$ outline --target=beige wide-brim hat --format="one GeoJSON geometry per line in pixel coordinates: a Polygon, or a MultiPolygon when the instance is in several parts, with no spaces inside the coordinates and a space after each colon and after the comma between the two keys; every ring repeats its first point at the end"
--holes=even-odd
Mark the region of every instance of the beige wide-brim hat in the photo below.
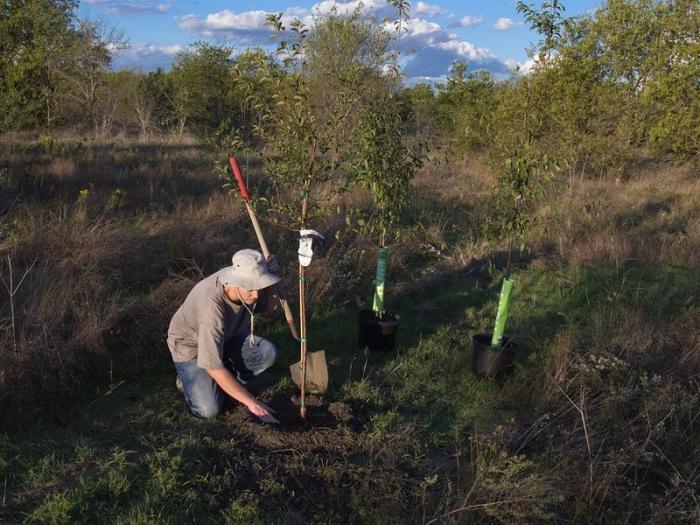
{"type": "Polygon", "coordinates": [[[273,274],[268,271],[266,261],[261,253],[252,249],[244,249],[235,253],[232,258],[232,264],[219,278],[221,283],[226,286],[235,286],[249,290],[259,290],[275,284],[280,281],[280,277],[273,274]]]}

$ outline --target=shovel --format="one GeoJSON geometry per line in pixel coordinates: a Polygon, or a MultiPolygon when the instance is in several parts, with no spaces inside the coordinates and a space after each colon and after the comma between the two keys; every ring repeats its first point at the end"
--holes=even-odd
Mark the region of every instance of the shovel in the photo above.
{"type": "Polygon", "coordinates": [[[300,350],[301,356],[300,361],[291,365],[290,370],[293,380],[300,388],[301,393],[300,400],[300,418],[305,423],[307,414],[306,399],[306,387],[317,392],[325,392],[328,385],[328,373],[324,351],[307,352],[306,310],[305,295],[305,268],[311,263],[314,243],[323,243],[323,236],[313,230],[307,230],[303,228],[306,217],[308,201],[308,191],[304,191],[302,203],[302,229],[300,233],[298,257],[299,257],[299,298],[300,320],[300,350]]]}
{"type": "MultiPolygon", "coordinates": [[[[263,255],[266,259],[270,257],[270,253],[264,238],[256,216],[252,206],[248,190],[237,161],[235,157],[230,157],[229,160],[233,173],[237,181],[240,193],[245,203],[246,208],[252,223],[263,255]]],[[[278,297],[284,312],[285,318],[294,339],[300,340],[297,332],[293,315],[280,281],[276,286],[278,297]]]]}
{"type": "Polygon", "coordinates": [[[324,393],[328,387],[328,373],[327,364],[324,351],[307,352],[307,345],[306,332],[305,275],[304,266],[300,265],[299,282],[300,311],[301,349],[301,360],[290,365],[290,373],[293,381],[301,390],[301,399],[302,407],[301,416],[304,420],[306,416],[305,397],[306,389],[313,392],[324,393]]]}

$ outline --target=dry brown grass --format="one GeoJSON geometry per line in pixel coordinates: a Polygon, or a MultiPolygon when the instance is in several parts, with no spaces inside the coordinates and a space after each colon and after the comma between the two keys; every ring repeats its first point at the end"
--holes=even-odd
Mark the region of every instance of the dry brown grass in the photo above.
{"type": "MultiPolygon", "coordinates": [[[[57,392],[77,383],[67,380],[78,367],[96,379],[106,377],[104,368],[109,361],[105,346],[107,333],[114,328],[124,303],[119,285],[112,275],[121,262],[118,254],[129,241],[127,232],[115,223],[101,218],[88,218],[82,209],[73,209],[67,206],[51,212],[31,205],[16,214],[11,234],[0,246],[3,277],[9,283],[11,262],[14,282],[26,272],[26,277],[10,300],[16,314],[13,319],[8,304],[3,304],[1,311],[6,325],[13,325],[17,336],[13,339],[6,330],[0,357],[5,374],[0,390],[0,400],[26,412],[47,406],[42,400],[58,397],[57,392]]],[[[8,411],[3,414],[9,418],[17,415],[15,411],[8,411]]]]}
{"type": "Polygon", "coordinates": [[[48,174],[59,179],[74,177],[76,170],[75,162],[71,159],[65,158],[57,158],[51,160],[46,170],[48,174]]]}
{"type": "Polygon", "coordinates": [[[569,479],[570,497],[576,500],[580,519],[598,521],[597,513],[608,511],[632,521],[651,515],[661,516],[661,508],[676,514],[678,522],[685,522],[697,512],[699,501],[694,493],[700,478],[687,459],[698,453],[693,436],[697,430],[700,388],[700,350],[696,333],[687,330],[700,322],[698,309],[688,311],[674,323],[632,309],[608,308],[599,311],[588,326],[581,328],[569,327],[551,341],[542,357],[537,379],[531,382],[538,391],[529,398],[538,404],[536,412],[542,416],[520,437],[518,450],[545,446],[557,471],[569,479]],[[645,490],[655,492],[654,500],[647,500],[644,495],[645,490]]]}
{"type": "MultiPolygon", "coordinates": [[[[14,204],[1,230],[0,257],[11,256],[17,274],[34,265],[16,296],[17,353],[6,328],[2,334],[0,401],[12,404],[16,413],[33,402],[42,407],[41,397],[51,398],[53,391],[82,381],[69,378],[104,375],[113,357],[130,352],[161,359],[168,356],[162,339],[170,317],[196,280],[228,264],[232,253],[243,247],[258,247],[241,201],[223,194],[210,162],[195,149],[172,143],[161,148],[122,142],[87,151],[84,158],[53,158],[45,171],[67,194],[41,204],[14,204]],[[127,186],[126,208],[113,214],[103,204],[116,186],[127,186]],[[80,206],[73,191],[78,183],[94,182],[87,202],[80,206]]],[[[583,180],[571,196],[552,193],[540,209],[539,223],[548,225],[546,233],[533,232],[529,242],[544,265],[550,254],[572,266],[594,265],[602,262],[700,265],[700,179],[688,168],[668,167],[645,170],[625,183],[583,180]]],[[[399,242],[391,242],[387,291],[389,303],[395,290],[434,270],[462,268],[501,249],[484,241],[483,230],[493,178],[479,158],[428,162],[416,177],[414,194],[407,208],[399,242]]],[[[309,225],[328,235],[329,242],[309,270],[309,305],[315,313],[338,307],[354,308],[370,303],[377,239],[359,235],[345,224],[344,210],[352,206],[369,211],[371,203],[366,192],[355,191],[335,198],[342,211],[309,225]]],[[[278,255],[293,304],[296,293],[296,233],[262,222],[269,249],[278,255]]],[[[557,395],[559,382],[567,376],[578,337],[572,333],[559,334],[548,371],[557,381],[543,384],[543,400],[557,395]]],[[[643,325],[628,325],[628,329],[644,338],[649,334],[643,325]]],[[[695,367],[698,352],[690,350],[682,360],[695,367]]],[[[0,317],[8,327],[8,304],[0,305],[0,317]]],[[[42,169],[45,157],[25,160],[42,169]]],[[[254,165],[249,173],[255,182],[262,177],[254,165]]]]}
{"type": "Polygon", "coordinates": [[[548,233],[538,239],[540,243],[551,242],[555,247],[561,260],[574,265],[583,265],[604,262],[630,262],[654,264],[660,263],[687,266],[700,266],[700,177],[691,167],[681,168],[672,166],[640,172],[638,176],[623,184],[607,181],[583,181],[572,197],[550,198],[541,211],[539,222],[549,227],[548,233]]]}

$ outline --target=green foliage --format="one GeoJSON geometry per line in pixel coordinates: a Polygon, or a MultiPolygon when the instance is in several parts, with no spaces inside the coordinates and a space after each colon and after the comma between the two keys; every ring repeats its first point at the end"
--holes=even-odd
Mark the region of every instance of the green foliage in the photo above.
{"type": "Polygon", "coordinates": [[[355,182],[360,186],[369,190],[376,207],[377,219],[374,229],[380,236],[380,245],[384,246],[384,238],[388,229],[399,220],[402,209],[408,201],[411,186],[411,182],[416,171],[422,164],[422,157],[418,151],[410,149],[405,143],[405,130],[395,99],[378,96],[365,104],[359,119],[357,159],[353,164],[353,174],[355,182]]]}
{"type": "Polygon", "coordinates": [[[401,54],[400,45],[401,34],[404,24],[408,22],[411,6],[410,0],[386,0],[386,3],[396,9],[398,14],[398,18],[395,22],[395,29],[397,33],[397,55],[401,54]]]}
{"type": "MultiPolygon", "coordinates": [[[[268,78],[270,98],[256,101],[255,109],[262,114],[260,124],[254,128],[257,134],[269,147],[263,156],[266,171],[275,185],[276,195],[262,199],[271,217],[289,227],[298,227],[306,221],[329,213],[323,200],[346,188],[344,168],[352,164],[357,155],[351,145],[358,114],[377,89],[389,89],[380,76],[382,50],[387,42],[373,25],[362,20],[357,11],[349,17],[332,15],[315,26],[311,32],[299,19],[290,24],[292,39],[279,41],[278,54],[288,71],[287,75],[268,78]],[[335,181],[334,190],[321,196],[321,184],[331,180],[335,181]],[[325,89],[319,89],[322,82],[325,89]]],[[[285,31],[280,14],[271,14],[268,23],[280,32],[285,31]]]]}
{"type": "Polygon", "coordinates": [[[196,133],[202,134],[217,128],[222,121],[233,112],[234,108],[230,93],[230,77],[233,66],[233,62],[231,58],[232,48],[210,44],[203,42],[197,42],[186,50],[179,53],[176,58],[171,75],[174,93],[173,100],[180,128],[187,128],[196,133]]]}
{"type": "Polygon", "coordinates": [[[372,429],[370,433],[370,439],[379,444],[394,432],[395,432],[402,422],[401,416],[396,412],[392,410],[388,410],[372,417],[371,422],[372,429]]]}
{"type": "MultiPolygon", "coordinates": [[[[285,79],[280,81],[273,97],[273,106],[263,117],[261,125],[256,127],[256,131],[272,148],[271,154],[264,156],[265,168],[280,189],[290,189],[297,192],[292,198],[296,202],[299,195],[302,201],[319,189],[319,184],[328,180],[338,164],[338,150],[340,145],[335,139],[334,130],[339,124],[339,116],[323,122],[314,114],[311,106],[307,84],[301,75],[295,74],[291,82],[285,79]]],[[[311,208],[307,210],[284,201],[283,198],[264,199],[269,212],[290,227],[299,227],[309,218],[326,213],[315,206],[315,193],[311,200],[311,208]]]]}
{"type": "Polygon", "coordinates": [[[506,237],[510,239],[517,238],[522,241],[532,225],[532,212],[538,201],[544,196],[547,184],[552,178],[554,173],[560,169],[559,163],[555,160],[546,156],[538,157],[525,151],[518,151],[514,157],[507,159],[503,170],[498,176],[496,189],[492,197],[493,218],[489,224],[488,232],[492,238],[499,239],[506,237]]]}
{"type": "Polygon", "coordinates": [[[161,132],[166,132],[174,130],[178,117],[175,102],[175,86],[173,80],[173,75],[167,73],[158,67],[155,71],[150,72],[142,78],[139,87],[152,110],[151,120],[155,129],[161,132]]]}
{"type": "Polygon", "coordinates": [[[455,62],[445,85],[439,87],[436,103],[436,110],[435,119],[440,130],[448,137],[450,149],[457,152],[462,151],[479,151],[491,145],[495,128],[503,124],[493,117],[497,108],[497,84],[491,74],[486,71],[477,71],[467,76],[467,64],[463,62],[455,62]]]}
{"type": "Polygon", "coordinates": [[[394,57],[388,56],[388,48],[391,34],[376,27],[376,19],[368,18],[359,8],[348,15],[339,15],[333,12],[320,23],[308,34],[304,70],[311,84],[311,88],[319,106],[323,105],[323,91],[331,91],[338,85],[349,82],[356,82],[356,88],[364,94],[376,88],[377,84],[388,84],[392,89],[396,87],[396,79],[387,77],[383,72],[388,68],[393,66],[394,57]],[[361,77],[361,85],[354,77],[361,77]]]}
{"type": "Polygon", "coordinates": [[[354,182],[361,187],[369,190],[375,205],[378,220],[372,223],[369,228],[379,235],[379,249],[374,294],[373,309],[380,317],[384,312],[384,303],[386,256],[385,246],[387,230],[399,220],[401,212],[408,200],[413,176],[423,161],[417,149],[411,150],[405,144],[405,132],[396,99],[377,95],[376,98],[368,100],[362,110],[359,121],[357,157],[352,166],[354,182]]]}
{"type": "Polygon", "coordinates": [[[420,83],[411,88],[404,88],[399,93],[402,117],[407,127],[407,135],[420,137],[427,144],[429,144],[428,149],[434,149],[433,143],[437,142],[440,134],[435,123],[436,105],[436,96],[431,85],[420,83]]]}
{"type": "MultiPolygon", "coordinates": [[[[319,125],[332,119],[337,106],[337,93],[352,93],[357,101],[344,103],[352,110],[342,115],[348,125],[335,128],[339,142],[349,143],[367,94],[383,83],[393,92],[399,90],[400,73],[398,62],[402,33],[411,5],[405,1],[387,1],[396,11],[396,52],[390,52],[392,34],[358,8],[346,17],[333,11],[309,29],[299,19],[284,27],[281,14],[270,15],[270,23],[284,36],[279,45],[280,63],[260,49],[247,49],[232,59],[231,48],[198,42],[178,55],[170,72],[109,72],[113,53],[124,45],[119,32],[94,22],[76,20],[76,2],[33,0],[9,4],[0,16],[0,89],[3,93],[1,130],[70,126],[103,137],[119,132],[139,131],[144,140],[155,134],[190,132],[205,140],[225,127],[231,144],[240,139],[248,147],[262,149],[264,140],[254,129],[264,127],[263,117],[281,94],[295,91],[290,73],[302,73],[307,87],[305,96],[319,125]]],[[[533,52],[538,58],[529,74],[498,82],[486,72],[467,72],[466,64],[455,64],[445,85],[438,85],[436,97],[426,85],[403,90],[400,113],[410,133],[419,132],[436,145],[449,144],[449,152],[485,152],[500,165],[525,138],[542,154],[569,158],[569,181],[595,175],[623,178],[642,146],[686,160],[697,156],[700,125],[700,48],[696,37],[700,19],[698,4],[693,0],[609,0],[593,13],[565,19],[563,2],[547,0],[538,6],[521,0],[515,9],[541,37],[533,52]]]]}
{"type": "Polygon", "coordinates": [[[109,212],[118,210],[123,209],[126,205],[127,196],[125,190],[116,187],[110,195],[105,205],[105,211],[109,212]]]}
{"type": "MultiPolygon", "coordinates": [[[[261,49],[247,49],[235,58],[232,76],[232,97],[238,106],[238,114],[236,120],[230,118],[229,129],[235,129],[235,134],[246,145],[253,145],[254,141],[253,128],[261,124],[263,112],[259,108],[272,104],[272,95],[273,79],[284,74],[279,65],[272,56],[261,49]]],[[[229,153],[239,151],[238,149],[230,149],[229,153]]],[[[240,147],[245,147],[242,143],[240,147]]]]}
{"type": "Polygon", "coordinates": [[[72,58],[68,52],[76,36],[74,27],[77,2],[72,0],[32,0],[25,2],[6,2],[0,13],[0,90],[3,94],[0,101],[0,130],[26,128],[43,124],[51,126],[56,118],[56,99],[59,93],[60,75],[72,58]]]}
{"type": "Polygon", "coordinates": [[[71,516],[73,512],[73,503],[70,498],[63,494],[56,494],[47,497],[43,502],[26,517],[26,523],[31,523],[57,525],[61,525],[68,524],[72,522],[71,516]]]}
{"type": "Polygon", "coordinates": [[[541,35],[542,39],[539,43],[538,55],[540,64],[543,64],[551,52],[556,48],[558,39],[561,37],[561,27],[564,22],[562,14],[565,9],[564,5],[558,0],[545,0],[541,5],[541,10],[536,10],[532,4],[526,4],[524,1],[520,0],[517,5],[516,11],[523,14],[526,21],[531,24],[530,29],[535,31],[541,35]]]}
{"type": "Polygon", "coordinates": [[[683,158],[691,158],[698,152],[697,133],[700,120],[697,104],[700,94],[697,41],[691,36],[700,25],[697,2],[663,2],[652,0],[611,0],[591,15],[565,20],[561,18],[562,4],[545,3],[541,12],[520,2],[519,8],[542,35],[539,61],[529,74],[498,86],[493,121],[493,141],[488,153],[499,165],[521,144],[528,143],[541,154],[568,159],[570,185],[575,178],[592,174],[620,178],[625,175],[639,146],[650,145],[661,151],[674,153],[683,158]]]}
{"type": "Polygon", "coordinates": [[[222,525],[263,525],[266,521],[263,514],[260,511],[256,503],[249,503],[238,501],[233,501],[229,507],[222,513],[222,525]]]}
{"type": "Polygon", "coordinates": [[[113,53],[119,51],[124,45],[120,33],[113,29],[106,29],[102,24],[86,21],[80,21],[76,25],[69,49],[65,51],[67,57],[70,57],[62,67],[59,73],[61,84],[56,100],[66,114],[62,116],[66,123],[83,124],[96,135],[107,134],[110,130],[110,109],[109,101],[112,95],[109,90],[110,86],[105,82],[107,73],[110,67],[113,53]]]}
{"type": "Polygon", "coordinates": [[[657,31],[653,37],[647,34],[646,38],[654,38],[653,46],[647,59],[652,69],[639,97],[647,137],[651,145],[661,151],[674,153],[683,158],[690,158],[700,153],[700,41],[697,36],[700,25],[700,6],[692,0],[678,0],[657,9],[652,24],[657,31]]]}

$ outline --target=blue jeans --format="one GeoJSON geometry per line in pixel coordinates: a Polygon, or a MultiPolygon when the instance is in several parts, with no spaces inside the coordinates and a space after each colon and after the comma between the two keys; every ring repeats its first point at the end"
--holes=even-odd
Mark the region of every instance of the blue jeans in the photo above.
{"type": "MultiPolygon", "coordinates": [[[[227,341],[224,346],[223,364],[241,383],[245,384],[274,364],[276,356],[276,350],[273,344],[268,340],[255,336],[255,344],[251,344],[249,334],[240,334],[227,341]]],[[[211,418],[219,414],[225,401],[226,395],[206,371],[198,366],[196,358],[185,362],[175,362],[175,366],[183,387],[185,399],[189,408],[194,415],[201,418],[211,418]]]]}

